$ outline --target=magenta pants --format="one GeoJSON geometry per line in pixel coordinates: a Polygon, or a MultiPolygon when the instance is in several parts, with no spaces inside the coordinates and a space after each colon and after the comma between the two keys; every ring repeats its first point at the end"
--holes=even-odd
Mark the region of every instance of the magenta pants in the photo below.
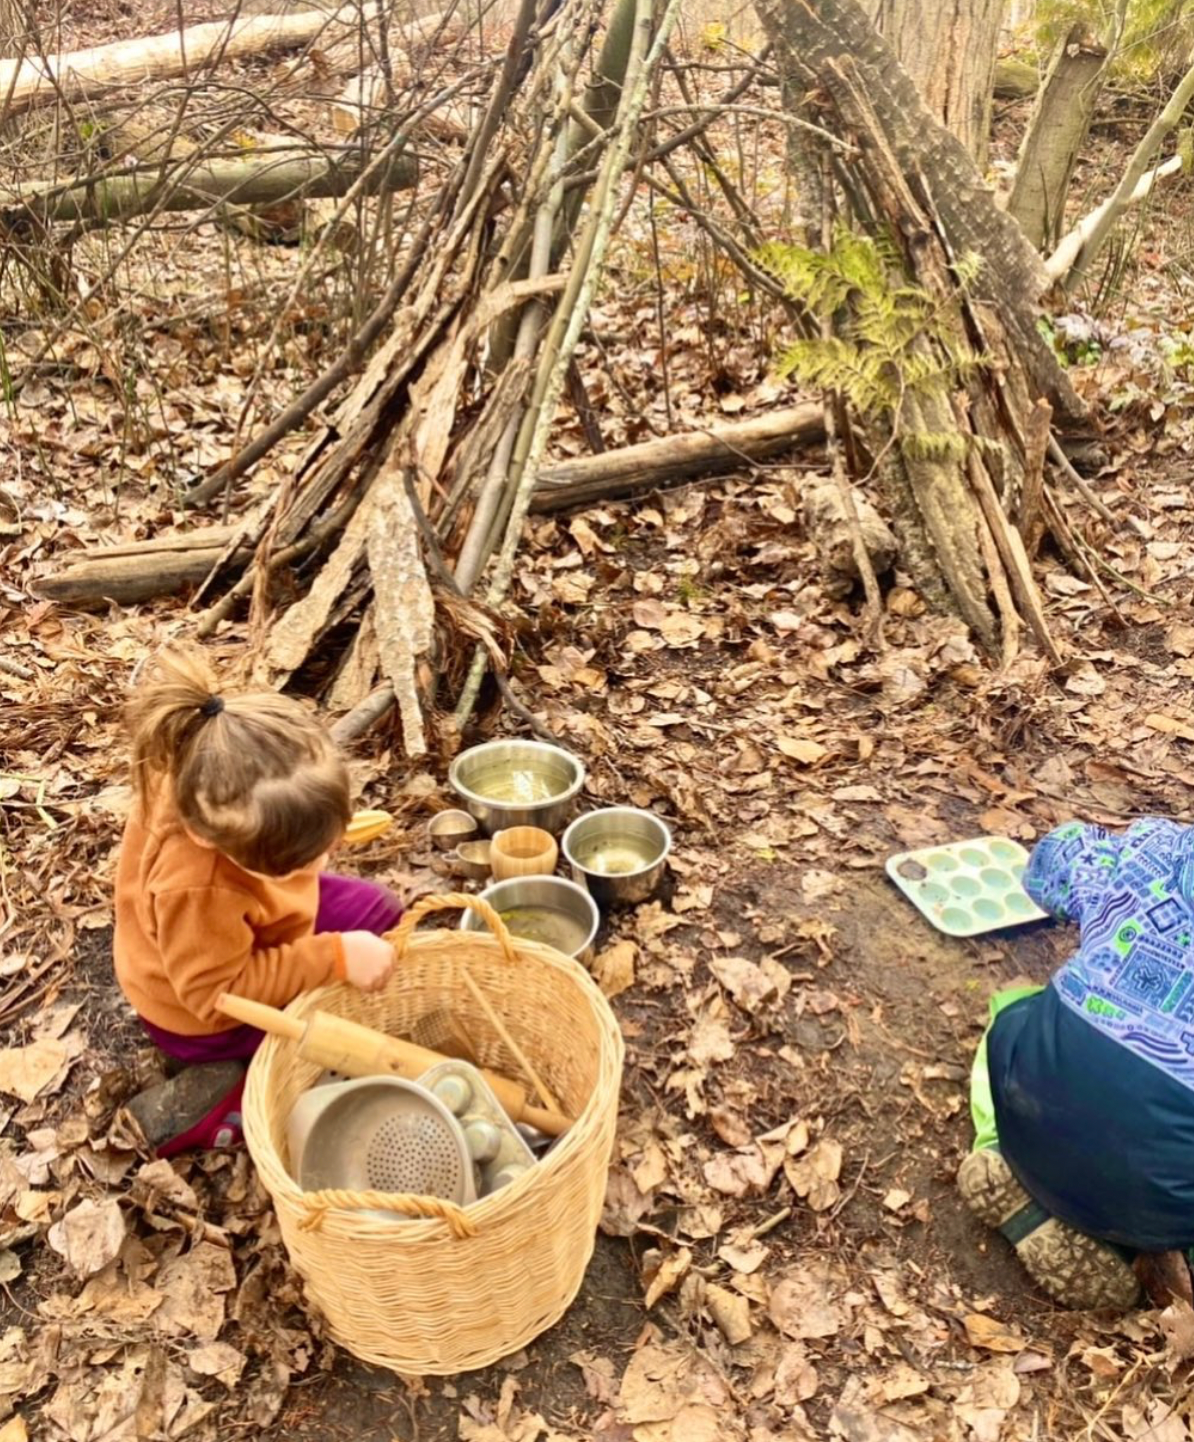
{"type": "MultiPolygon", "coordinates": [[[[372,880],[321,873],[319,880],[319,902],[314,928],[316,933],[367,931],[379,936],[394,928],[403,913],[402,903],[393,892],[372,880]]],[[[141,1018],[142,1026],[156,1046],[169,1057],[186,1065],[233,1060],[248,1060],[263,1040],[263,1033],[245,1024],[207,1036],[188,1036],[167,1031],[141,1018]]]]}

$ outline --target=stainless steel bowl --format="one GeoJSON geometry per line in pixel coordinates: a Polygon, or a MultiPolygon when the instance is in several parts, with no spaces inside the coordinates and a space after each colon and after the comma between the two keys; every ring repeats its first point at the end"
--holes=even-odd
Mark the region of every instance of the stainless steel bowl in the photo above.
{"type": "Polygon", "coordinates": [[[476,820],[468,812],[458,809],[443,810],[433,816],[428,824],[428,834],[435,849],[449,852],[462,843],[470,840],[477,835],[478,827],[476,820]]]}
{"type": "Polygon", "coordinates": [[[461,843],[449,857],[454,868],[467,878],[474,881],[486,881],[491,877],[490,847],[491,843],[487,840],[478,840],[461,843]]]}
{"type": "Polygon", "coordinates": [[[673,845],[669,827],[651,812],[627,807],[614,807],[595,811],[575,820],[564,833],[561,848],[574,878],[602,905],[632,904],[646,901],[657,888],[673,845]],[[617,864],[620,870],[603,869],[599,859],[604,856],[611,866],[617,864]]]}
{"type": "MultiPolygon", "coordinates": [[[[597,905],[584,888],[562,877],[516,877],[493,884],[479,895],[499,913],[516,939],[541,941],[583,962],[589,958],[600,921],[597,905]],[[558,928],[568,932],[568,936],[549,934],[558,928]]],[[[474,912],[466,912],[461,923],[461,930],[487,931],[486,923],[474,912]]]]}
{"type": "Polygon", "coordinates": [[[576,797],[585,781],[585,769],[580,760],[562,748],[536,741],[498,740],[470,748],[456,757],[449,769],[448,782],[486,833],[521,825],[537,826],[556,835],[569,820],[576,797]],[[520,782],[535,796],[521,800],[516,794],[520,782]]]}

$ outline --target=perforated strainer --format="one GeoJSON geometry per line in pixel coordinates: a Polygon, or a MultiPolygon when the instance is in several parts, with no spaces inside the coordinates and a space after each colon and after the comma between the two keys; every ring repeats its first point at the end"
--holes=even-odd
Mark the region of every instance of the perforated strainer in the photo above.
{"type": "MultiPolygon", "coordinates": [[[[292,1174],[304,1190],[376,1191],[437,1197],[465,1207],[476,1200],[473,1166],[461,1126],[449,1110],[426,1088],[395,1077],[374,1077],[316,1086],[299,1097],[288,1119],[288,1141],[292,1174]]],[[[363,1213],[392,1221],[396,1215],[392,1210],[363,1213]]]]}

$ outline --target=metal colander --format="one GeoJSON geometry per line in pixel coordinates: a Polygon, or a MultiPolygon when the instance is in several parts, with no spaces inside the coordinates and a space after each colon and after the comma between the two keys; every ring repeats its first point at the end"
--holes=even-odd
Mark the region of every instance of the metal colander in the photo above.
{"type": "MultiPolygon", "coordinates": [[[[291,1172],[304,1190],[340,1189],[355,1191],[372,1190],[443,1198],[465,1207],[477,1198],[472,1163],[459,1122],[430,1091],[414,1083],[391,1077],[377,1077],[317,1086],[299,1096],[287,1122],[291,1172]]],[[[393,1219],[393,1211],[368,1214],[393,1219]]]]}

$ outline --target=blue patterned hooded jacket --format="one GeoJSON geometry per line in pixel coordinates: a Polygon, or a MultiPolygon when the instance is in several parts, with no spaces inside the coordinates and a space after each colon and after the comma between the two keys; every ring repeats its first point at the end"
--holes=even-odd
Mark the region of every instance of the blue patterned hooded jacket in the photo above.
{"type": "Polygon", "coordinates": [[[1051,832],[1034,849],[1024,877],[1025,888],[1038,905],[1058,919],[1078,923],[1081,939],[1077,952],[1054,977],[1052,984],[1063,1003],[1108,1037],[1186,1086],[1194,1090],[1194,828],[1160,818],[1145,818],[1118,835],[1098,826],[1069,823],[1051,832]]]}

